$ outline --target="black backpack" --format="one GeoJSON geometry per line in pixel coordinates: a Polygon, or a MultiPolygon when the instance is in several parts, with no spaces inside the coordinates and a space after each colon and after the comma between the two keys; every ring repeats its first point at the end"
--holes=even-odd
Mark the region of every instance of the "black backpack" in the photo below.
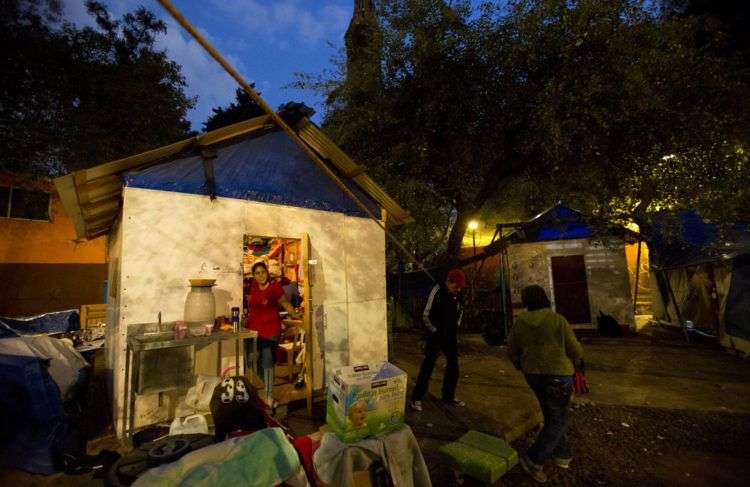
{"type": "Polygon", "coordinates": [[[231,376],[223,379],[214,389],[210,403],[210,407],[215,427],[215,442],[224,441],[229,433],[239,430],[250,432],[262,429],[267,426],[264,413],[257,397],[257,391],[245,376],[231,376]]]}

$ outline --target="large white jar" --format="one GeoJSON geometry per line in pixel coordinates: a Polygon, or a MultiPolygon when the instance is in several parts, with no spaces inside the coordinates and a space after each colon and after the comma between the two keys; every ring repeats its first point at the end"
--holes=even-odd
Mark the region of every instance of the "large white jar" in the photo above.
{"type": "Polygon", "coordinates": [[[190,279],[191,288],[186,298],[184,310],[184,320],[188,326],[202,325],[208,323],[213,324],[215,317],[215,298],[212,289],[215,283],[215,279],[190,279]]]}

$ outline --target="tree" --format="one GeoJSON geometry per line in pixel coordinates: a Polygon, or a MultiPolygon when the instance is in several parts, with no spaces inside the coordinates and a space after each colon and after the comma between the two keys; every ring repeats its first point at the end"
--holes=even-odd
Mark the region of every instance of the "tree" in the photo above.
{"type": "Polygon", "coordinates": [[[104,6],[98,2],[87,1],[88,12],[96,19],[98,28],[78,28],[61,18],[59,2],[54,0],[13,0],[5,3],[0,18],[0,35],[5,51],[4,68],[1,73],[2,101],[0,105],[0,147],[4,148],[1,163],[4,169],[45,174],[57,174],[90,166],[150,149],[183,138],[190,130],[185,114],[195,103],[184,94],[185,81],[178,65],[154,47],[155,37],[166,31],[166,25],[146,9],[140,8],[117,19],[112,19],[104,6]]]}
{"type": "MultiPolygon", "coordinates": [[[[265,114],[263,110],[242,88],[236,88],[235,101],[231,102],[226,108],[220,107],[216,107],[211,110],[213,112],[203,124],[205,131],[210,131],[255,117],[265,114]]],[[[255,87],[254,82],[250,87],[255,87]]]]}
{"type": "Polygon", "coordinates": [[[520,0],[473,10],[468,3],[433,0],[383,0],[377,13],[383,41],[379,61],[380,84],[366,98],[360,94],[367,71],[345,72],[333,90],[329,79],[306,85],[328,88],[329,98],[324,127],[423,222],[402,232],[419,257],[429,256],[436,247],[455,259],[468,221],[491,202],[502,205],[506,187],[521,181],[533,190],[514,197],[530,197],[538,209],[563,198],[603,222],[637,221],[646,229],[649,214],[663,208],[691,207],[729,219],[748,209],[748,84],[730,61],[693,41],[700,26],[692,18],[663,16],[648,3],[635,0],[594,1],[520,0]]]}

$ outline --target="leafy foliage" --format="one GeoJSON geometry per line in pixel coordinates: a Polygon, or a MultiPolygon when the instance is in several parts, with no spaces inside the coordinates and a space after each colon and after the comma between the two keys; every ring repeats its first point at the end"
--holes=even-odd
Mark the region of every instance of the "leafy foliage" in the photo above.
{"type": "Polygon", "coordinates": [[[150,149],[185,137],[190,130],[185,114],[195,103],[184,94],[185,81],[178,65],[154,47],[155,37],[166,31],[166,25],[143,7],[114,20],[100,2],[88,1],[87,8],[97,21],[98,29],[77,27],[61,19],[60,2],[53,0],[12,0],[5,3],[0,15],[0,35],[5,53],[5,66],[1,72],[2,100],[0,104],[0,145],[4,150],[0,164],[7,170],[47,174],[57,174],[90,166],[150,149]]]}
{"type": "MultiPolygon", "coordinates": [[[[210,131],[255,117],[262,115],[265,111],[246,93],[241,88],[237,88],[235,95],[235,101],[231,102],[227,107],[216,107],[212,109],[212,113],[204,123],[204,131],[210,131]]],[[[254,88],[254,84],[250,85],[254,88]]]]}
{"type": "Polygon", "coordinates": [[[343,73],[332,90],[330,79],[301,85],[328,87],[328,109],[324,127],[406,206],[416,215],[421,224],[402,230],[418,257],[435,255],[435,249],[456,257],[468,220],[491,207],[529,208],[528,215],[561,199],[606,223],[637,221],[648,232],[648,214],[666,208],[693,208],[710,217],[730,221],[748,217],[750,177],[747,154],[750,101],[747,79],[734,56],[716,48],[723,36],[696,17],[665,15],[650,2],[635,0],[518,0],[472,9],[469,3],[434,0],[382,0],[377,14],[382,34],[377,88],[367,71],[343,73]]]}

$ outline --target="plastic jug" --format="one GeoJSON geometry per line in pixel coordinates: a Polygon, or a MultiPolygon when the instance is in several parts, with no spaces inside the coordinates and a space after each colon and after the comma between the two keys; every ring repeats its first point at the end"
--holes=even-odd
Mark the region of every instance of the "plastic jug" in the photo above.
{"type": "Polygon", "coordinates": [[[205,416],[201,414],[196,414],[181,418],[176,418],[171,422],[169,434],[170,436],[184,434],[208,434],[208,425],[205,416]]]}

